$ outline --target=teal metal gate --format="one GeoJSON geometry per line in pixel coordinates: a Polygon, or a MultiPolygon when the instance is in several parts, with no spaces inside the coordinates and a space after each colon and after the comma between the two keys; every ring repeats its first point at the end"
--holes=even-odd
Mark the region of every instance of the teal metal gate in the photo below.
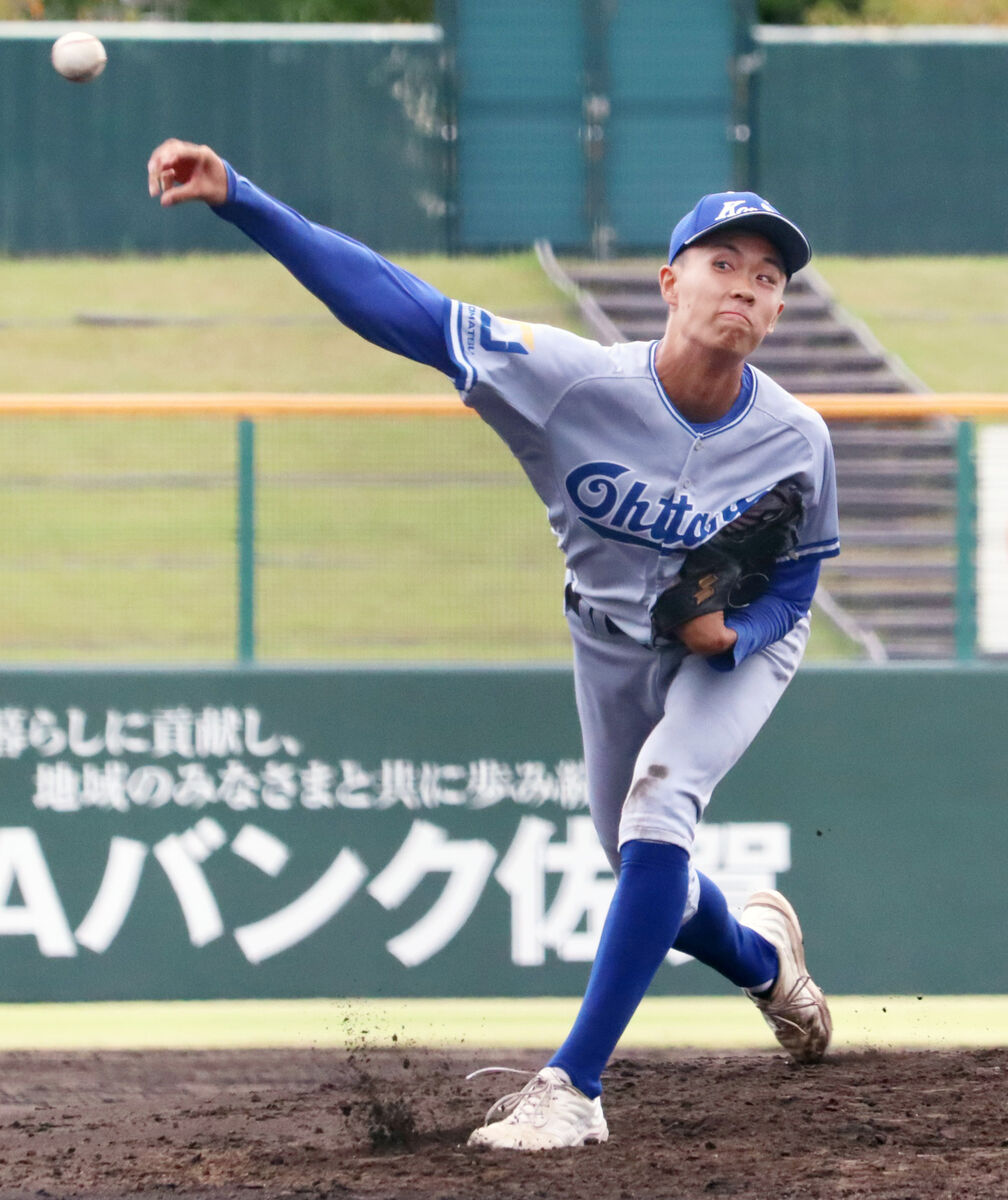
{"type": "Polygon", "coordinates": [[[454,47],[457,126],[457,240],[462,249],[497,249],[549,238],[558,248],[606,252],[653,251],[667,240],[673,222],[703,194],[740,184],[735,167],[736,140],[747,135],[737,116],[735,68],[750,27],[752,4],[727,0],[555,0],[547,6],[532,0],[516,0],[505,7],[446,0],[438,7],[448,45],[454,47]]]}

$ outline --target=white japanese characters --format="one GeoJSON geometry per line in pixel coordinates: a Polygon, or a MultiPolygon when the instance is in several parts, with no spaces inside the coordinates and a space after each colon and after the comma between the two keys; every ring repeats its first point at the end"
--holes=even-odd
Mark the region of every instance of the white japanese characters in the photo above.
{"type": "MultiPolygon", "coordinates": [[[[0,706],[0,760],[19,761],[18,771],[33,782],[19,821],[0,827],[0,938],[32,939],[44,960],[106,954],[128,932],[135,907],[156,903],[178,913],[179,932],[194,952],[205,956],[230,943],[253,968],[295,948],[342,918],[356,938],[362,928],[389,927],[380,914],[399,914],[401,929],[382,936],[390,968],[411,970],[436,958],[461,934],[483,904],[506,902],[510,925],[501,934],[501,955],[519,969],[593,959],[615,883],[588,814],[584,763],[579,760],[509,762],[487,757],[464,762],[417,761],[392,756],[370,765],[346,756],[327,763],[306,753],[302,739],[273,729],[254,706],[165,707],[142,711],[31,708],[0,706]],[[80,830],[85,821],[93,849],[73,863],[73,879],[60,879],[68,859],[45,848],[54,828],[80,830]],[[465,813],[500,809],[492,833],[462,837],[455,829],[465,813]],[[377,818],[396,831],[378,850],[360,831],[377,818]],[[304,823],[321,821],[325,829],[306,838],[304,823]],[[73,896],[71,918],[63,893],[73,896]]],[[[702,826],[697,835],[696,861],[736,905],[790,867],[790,830],[775,822],[702,826]]]]}
{"type": "MultiPolygon", "coordinates": [[[[404,841],[374,874],[354,847],[341,846],[325,870],[299,895],[257,921],[228,925],[212,888],[214,856],[227,848],[261,876],[277,879],[294,857],[284,841],[256,825],[244,823],[232,839],[216,820],[205,816],[183,832],[166,836],[150,846],[137,839],[113,836],[94,900],[77,928],[72,931],[38,836],[31,828],[0,828],[0,936],[33,936],[44,957],[73,957],[80,946],[99,955],[108,950],[125,923],[152,858],[171,886],[191,945],[199,949],[231,934],[247,961],[255,965],[297,945],[332,920],[360,890],[387,911],[398,910],[430,875],[446,877],[439,896],[421,917],[386,943],[386,950],[405,967],[416,967],[444,949],[472,917],[492,877],[510,900],[510,953],[515,966],[543,965],[549,951],[565,962],[592,961],[615,881],[587,816],[568,817],[560,839],[558,825],[535,816],[522,816],[508,848],[501,855],[487,839],[452,839],[446,830],[426,820],[414,820],[404,841]],[[22,902],[11,902],[15,885],[22,902]]],[[[769,886],[789,864],[788,828],[775,822],[708,826],[696,856],[701,869],[718,879],[727,895],[741,902],[753,886],[769,886]]],[[[249,904],[260,903],[261,891],[249,880],[249,904]]]]}
{"type": "Polygon", "coordinates": [[[191,810],[217,804],[234,811],[344,808],[362,810],[402,807],[416,811],[444,806],[483,808],[509,801],[532,808],[551,802],[570,812],[587,808],[584,763],[566,759],[550,766],[538,761],[507,763],[488,758],[465,763],[416,762],[405,759],[386,759],[370,767],[348,757],[333,763],[302,757],[302,741],[290,735],[265,732],[262,714],[254,707],[165,708],[148,713],[107,710],[98,719],[76,707],[58,715],[47,709],[0,708],[0,759],[17,759],[29,753],[37,757],[33,803],[36,809],[64,812],[100,809],[122,812],[172,805],[191,810]]]}

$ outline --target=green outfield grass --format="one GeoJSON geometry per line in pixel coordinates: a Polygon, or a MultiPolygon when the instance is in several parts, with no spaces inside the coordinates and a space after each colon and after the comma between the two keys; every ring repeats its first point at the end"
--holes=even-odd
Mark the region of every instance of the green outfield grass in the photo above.
{"type": "MultiPolygon", "coordinates": [[[[300,1047],[357,1047],[534,1048],[551,1049],[563,1040],[578,1009],[578,998],[478,999],[325,1000],[146,1003],[0,1004],[0,1050],[300,1047]]],[[[1008,1045],[1008,996],[842,996],[829,998],[834,1024],[834,1049],[979,1047],[1008,1045]]],[[[739,997],[646,997],[620,1042],[621,1047],[726,1051],[772,1049],[777,1045],[755,1008],[739,997]]]]}
{"type": "MultiPolygon", "coordinates": [[[[280,266],[261,253],[153,258],[113,258],[19,259],[0,262],[0,392],[290,391],[294,392],[451,393],[451,385],[442,374],[374,347],[344,328],[280,266]]],[[[580,329],[577,311],[546,279],[531,253],[486,258],[423,256],[398,260],[450,295],[522,319],[580,329]]]]}
{"type": "MultiPolygon", "coordinates": [[[[0,261],[0,392],[97,391],[196,391],[451,392],[442,375],[372,347],[339,326],[282,268],[261,254],[172,258],[24,259],[0,261]],[[141,319],[171,324],[128,325],[141,319]]],[[[864,319],[890,350],[903,356],[912,370],[936,391],[1008,390],[1008,370],[1002,348],[1008,301],[1002,285],[1008,266],[1008,257],[857,258],[822,255],[814,262],[845,307],[864,319]]],[[[546,280],[531,253],[487,258],[402,257],[401,262],[448,293],[516,318],[555,323],[584,332],[576,310],[546,280]]]]}
{"type": "Polygon", "coordinates": [[[831,257],[816,258],[815,265],[846,309],[863,320],[888,350],[898,355],[925,384],[936,392],[983,392],[1008,393],[1008,358],[1003,351],[1008,331],[1008,297],[1004,285],[1008,264],[1006,256],[962,257],[872,259],[831,257]]]}
{"type": "MultiPolygon", "coordinates": [[[[561,563],[538,501],[505,448],[474,418],[329,419],[258,422],[257,655],[267,661],[567,660],[569,649],[559,606],[561,563]]],[[[8,517],[0,558],[0,662],[227,662],[235,657],[235,426],[232,419],[28,418],[0,416],[0,481],[8,517]]],[[[24,259],[0,263],[0,392],[226,391],[451,393],[444,376],[372,347],[340,326],[278,266],[265,256],[252,254],[168,259],[24,259]]],[[[863,260],[828,258],[816,262],[844,305],[867,322],[930,385],[940,390],[1008,390],[1002,343],[1008,304],[1000,284],[1008,259],[863,260]]],[[[514,317],[581,328],[577,314],[545,279],[532,254],[490,258],[414,258],[403,262],[444,290],[514,317]]],[[[811,662],[857,656],[858,651],[820,618],[808,652],[811,662]]]]}

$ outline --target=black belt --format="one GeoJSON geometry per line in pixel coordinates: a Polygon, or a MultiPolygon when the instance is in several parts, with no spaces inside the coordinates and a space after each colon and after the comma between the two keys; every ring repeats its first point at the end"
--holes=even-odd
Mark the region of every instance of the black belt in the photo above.
{"type": "Polygon", "coordinates": [[[574,612],[583,623],[598,631],[599,621],[603,625],[605,632],[611,635],[620,635],[624,633],[609,616],[596,610],[590,605],[575,590],[569,582],[565,588],[565,611],[574,612]]]}

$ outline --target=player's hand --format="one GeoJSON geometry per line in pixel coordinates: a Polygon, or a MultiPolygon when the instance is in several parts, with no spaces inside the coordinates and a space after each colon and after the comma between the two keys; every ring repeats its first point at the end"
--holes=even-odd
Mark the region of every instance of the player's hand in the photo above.
{"type": "Polygon", "coordinates": [[[705,657],[723,653],[731,649],[737,640],[737,632],[725,625],[723,610],[696,617],[677,627],[675,631],[678,638],[692,652],[705,657]]]}
{"type": "Polygon", "coordinates": [[[148,163],[148,190],[152,197],[160,196],[160,202],[163,208],[193,200],[202,200],[211,205],[220,205],[226,201],[228,189],[227,172],[222,160],[209,146],[190,143],[173,138],[161,143],[153,152],[148,163]]]}

